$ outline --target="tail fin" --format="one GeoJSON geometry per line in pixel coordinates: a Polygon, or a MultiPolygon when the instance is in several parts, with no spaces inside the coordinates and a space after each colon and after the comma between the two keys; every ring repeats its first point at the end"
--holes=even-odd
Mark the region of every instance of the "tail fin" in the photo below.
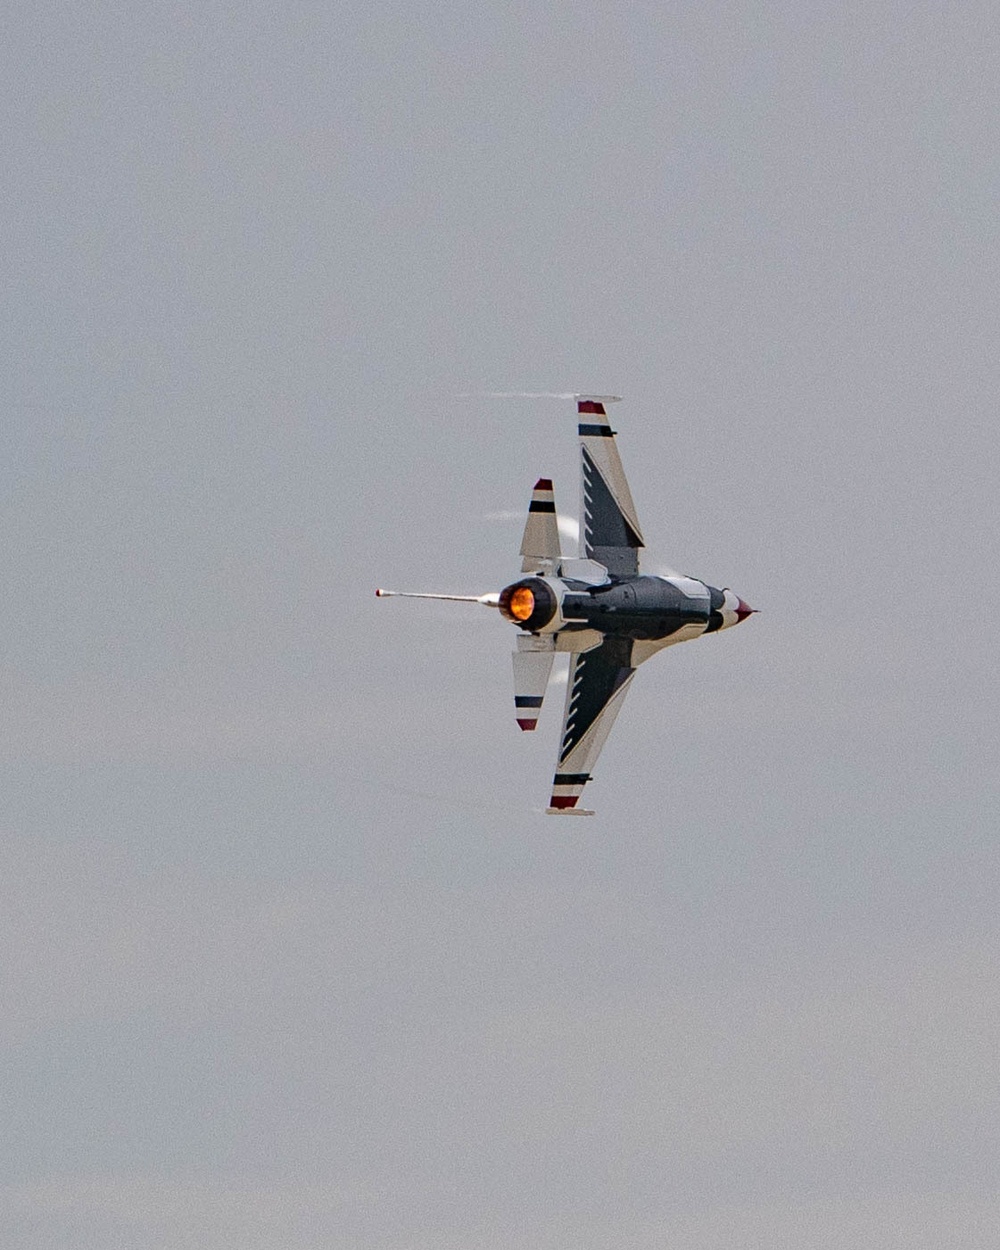
{"type": "Polygon", "coordinates": [[[545,478],[539,478],[533,489],[520,551],[522,558],[522,572],[552,573],[561,559],[561,551],[552,480],[545,478]]]}

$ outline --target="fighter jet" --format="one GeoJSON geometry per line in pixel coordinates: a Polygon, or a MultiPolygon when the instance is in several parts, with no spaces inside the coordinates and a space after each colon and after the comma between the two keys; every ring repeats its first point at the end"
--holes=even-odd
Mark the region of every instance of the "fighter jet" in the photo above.
{"type": "Polygon", "coordinates": [[[497,593],[469,596],[375,590],[378,597],[398,596],[478,603],[498,610],[519,632],[513,654],[515,720],[522,731],[535,730],[557,653],[569,653],[570,663],[559,750],[548,815],[594,815],[592,811],[577,806],[638,667],[665,647],[739,624],[755,611],[729,588],[719,589],[693,577],[644,575],[639,573],[639,552],[645,547],[637,514],[605,407],[618,396],[576,395],[581,466],[581,552],[576,558],[562,555],[552,480],[540,477],[533,489],[521,546],[522,576],[497,593]]]}

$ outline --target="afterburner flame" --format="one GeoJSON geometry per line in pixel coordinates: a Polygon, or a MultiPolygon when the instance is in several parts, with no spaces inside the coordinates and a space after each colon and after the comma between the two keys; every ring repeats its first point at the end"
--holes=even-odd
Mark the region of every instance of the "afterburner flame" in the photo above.
{"type": "Polygon", "coordinates": [[[510,615],[517,621],[526,621],[532,614],[535,608],[535,596],[528,587],[523,586],[516,589],[510,597],[509,606],[510,615]]]}

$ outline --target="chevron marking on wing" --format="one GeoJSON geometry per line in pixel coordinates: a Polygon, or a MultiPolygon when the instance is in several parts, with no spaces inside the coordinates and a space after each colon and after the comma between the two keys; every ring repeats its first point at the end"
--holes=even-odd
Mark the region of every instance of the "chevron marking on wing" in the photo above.
{"type": "Polygon", "coordinates": [[[584,451],[582,458],[584,508],[584,531],[583,535],[584,541],[581,551],[581,555],[588,553],[593,549],[592,509],[593,505],[593,484],[592,475],[594,471],[592,462],[584,451]]]}
{"type": "Polygon", "coordinates": [[[628,680],[634,670],[631,663],[631,641],[626,639],[606,638],[600,647],[584,653],[575,661],[572,686],[568,694],[566,717],[560,755],[560,763],[566,759],[594,723],[599,719],[607,705],[618,691],[628,680]],[[589,696],[585,708],[585,693],[589,696]]]}

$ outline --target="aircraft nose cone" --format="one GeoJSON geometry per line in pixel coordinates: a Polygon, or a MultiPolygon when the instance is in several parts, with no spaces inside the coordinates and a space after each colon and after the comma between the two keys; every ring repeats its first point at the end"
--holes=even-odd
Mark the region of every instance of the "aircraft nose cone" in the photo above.
{"type": "Polygon", "coordinates": [[[738,604],[736,612],[738,622],[742,622],[747,617],[757,611],[748,605],[745,601],[738,597],[738,604]]]}

